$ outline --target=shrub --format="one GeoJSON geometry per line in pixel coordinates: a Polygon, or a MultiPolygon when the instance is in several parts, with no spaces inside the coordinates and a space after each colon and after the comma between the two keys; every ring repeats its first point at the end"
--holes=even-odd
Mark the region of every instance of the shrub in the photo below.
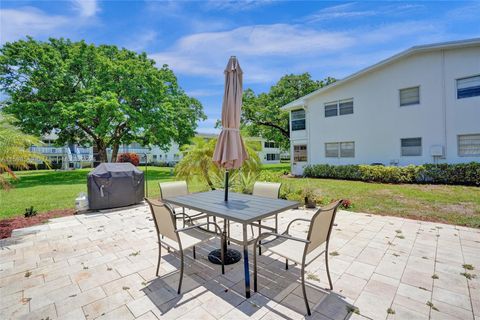
{"type": "Polygon", "coordinates": [[[139,156],[135,153],[122,153],[118,155],[117,160],[118,162],[125,163],[130,163],[134,165],[134,166],[138,166],[140,162],[139,156]]]}
{"type": "Polygon", "coordinates": [[[352,201],[347,199],[346,199],[342,201],[341,207],[344,209],[348,209],[352,207],[353,205],[352,201]]]}
{"type": "Polygon", "coordinates": [[[37,215],[37,211],[36,210],[35,211],[33,206],[30,207],[25,209],[24,217],[27,218],[32,217],[37,215]]]}
{"type": "Polygon", "coordinates": [[[304,171],[305,177],[324,178],[350,180],[356,180],[370,182],[393,183],[425,183],[440,184],[469,185],[480,186],[480,163],[474,162],[462,164],[428,164],[417,166],[411,165],[403,167],[389,166],[359,165],[346,165],[338,166],[323,164],[307,166],[304,171]]]}

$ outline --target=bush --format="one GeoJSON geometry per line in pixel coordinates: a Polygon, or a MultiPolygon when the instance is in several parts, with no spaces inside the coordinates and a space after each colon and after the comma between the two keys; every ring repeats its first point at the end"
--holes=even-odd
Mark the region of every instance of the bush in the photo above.
{"type": "Polygon", "coordinates": [[[411,165],[403,167],[389,166],[359,165],[346,165],[338,166],[323,164],[307,166],[304,171],[305,177],[324,178],[350,180],[354,180],[370,182],[393,183],[420,183],[443,184],[480,186],[480,163],[474,162],[462,164],[428,164],[417,166],[411,165]]]}
{"type": "Polygon", "coordinates": [[[117,160],[118,162],[125,163],[130,163],[134,165],[134,166],[138,166],[140,162],[140,160],[139,156],[135,153],[122,153],[118,155],[117,160]]]}
{"type": "Polygon", "coordinates": [[[32,217],[37,215],[37,211],[36,210],[35,211],[33,206],[30,207],[25,209],[24,217],[27,218],[32,217]]]}

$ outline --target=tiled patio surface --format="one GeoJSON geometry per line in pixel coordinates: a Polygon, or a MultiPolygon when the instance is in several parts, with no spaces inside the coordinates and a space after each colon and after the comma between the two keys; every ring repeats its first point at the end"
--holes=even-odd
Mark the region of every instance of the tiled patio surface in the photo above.
{"type": "MultiPolygon", "coordinates": [[[[306,313],[298,280],[299,268],[291,265],[288,271],[284,269],[284,261],[267,253],[259,258],[259,291],[248,300],[243,297],[243,263],[227,266],[225,276],[221,276],[220,267],[207,262],[206,255],[213,248],[218,246],[217,239],[197,249],[197,261],[191,259],[191,252],[187,252],[186,269],[182,295],[176,295],[179,261],[177,255],[163,250],[161,277],[155,277],[157,246],[153,223],[145,205],[113,212],[85,214],[55,219],[46,224],[16,231],[11,239],[0,240],[0,319],[158,319],[240,319],[251,318],[258,319],[303,318],[306,313]]],[[[469,319],[480,320],[480,244],[480,230],[434,223],[348,212],[339,212],[332,237],[330,262],[334,286],[333,294],[321,289],[327,285],[322,257],[307,268],[308,292],[313,312],[311,319],[469,319]],[[472,264],[475,270],[464,270],[463,264],[472,264]],[[461,272],[479,276],[468,280],[461,272]],[[359,314],[353,313],[351,304],[358,308],[359,314]]],[[[281,231],[289,220],[298,217],[310,217],[314,211],[292,210],[280,215],[281,231]]],[[[305,235],[305,226],[301,224],[295,226],[297,235],[305,235]]]]}

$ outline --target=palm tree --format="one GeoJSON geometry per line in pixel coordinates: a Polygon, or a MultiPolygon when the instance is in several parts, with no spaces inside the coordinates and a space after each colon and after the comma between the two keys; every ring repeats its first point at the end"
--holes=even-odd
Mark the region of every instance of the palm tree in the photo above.
{"type": "Polygon", "coordinates": [[[48,159],[43,155],[30,151],[29,147],[33,145],[39,145],[43,143],[37,138],[33,136],[25,134],[12,124],[15,120],[13,117],[0,113],[0,184],[4,189],[8,189],[10,185],[3,173],[6,172],[12,179],[18,179],[13,171],[14,168],[24,169],[28,169],[30,164],[36,164],[40,162],[44,162],[48,164],[48,159]]]}
{"type": "MultiPolygon", "coordinates": [[[[184,156],[175,168],[176,177],[190,181],[195,177],[199,178],[208,185],[211,190],[214,190],[218,187],[223,185],[224,170],[215,165],[212,160],[217,139],[210,139],[208,140],[201,137],[194,137],[189,145],[185,145],[181,147],[184,156]]],[[[241,169],[233,170],[231,177],[232,183],[240,172],[258,172],[260,165],[260,160],[256,152],[258,148],[255,144],[248,141],[245,142],[246,150],[249,155],[249,159],[244,164],[241,169]]]]}

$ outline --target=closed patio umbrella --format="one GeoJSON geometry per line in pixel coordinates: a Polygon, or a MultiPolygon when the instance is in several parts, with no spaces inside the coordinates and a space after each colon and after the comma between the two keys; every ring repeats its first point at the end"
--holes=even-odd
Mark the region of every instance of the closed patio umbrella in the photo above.
{"type": "Polygon", "coordinates": [[[222,130],[218,138],[213,157],[213,160],[217,165],[226,169],[225,180],[225,201],[228,201],[228,174],[230,169],[236,169],[241,167],[244,161],[248,159],[248,155],[246,151],[244,143],[240,135],[240,122],[242,103],[242,85],[243,81],[242,76],[243,72],[236,57],[232,56],[229,60],[225,72],[225,86],[222,107],[222,130]]]}
{"type": "MultiPolygon", "coordinates": [[[[240,135],[240,122],[242,102],[242,71],[236,56],[231,56],[225,70],[225,86],[222,107],[222,130],[218,138],[213,156],[214,163],[221,167],[226,169],[225,176],[225,195],[224,200],[228,202],[228,186],[229,170],[240,168],[244,162],[248,157],[243,141],[240,135]]],[[[222,246],[224,247],[225,257],[224,263],[227,265],[237,262],[241,259],[241,255],[239,251],[231,249],[227,249],[226,239],[225,237],[222,246]]],[[[221,249],[216,249],[209,253],[209,260],[213,263],[219,264],[221,249]]],[[[228,221],[224,219],[224,233],[226,230],[228,221]]]]}

